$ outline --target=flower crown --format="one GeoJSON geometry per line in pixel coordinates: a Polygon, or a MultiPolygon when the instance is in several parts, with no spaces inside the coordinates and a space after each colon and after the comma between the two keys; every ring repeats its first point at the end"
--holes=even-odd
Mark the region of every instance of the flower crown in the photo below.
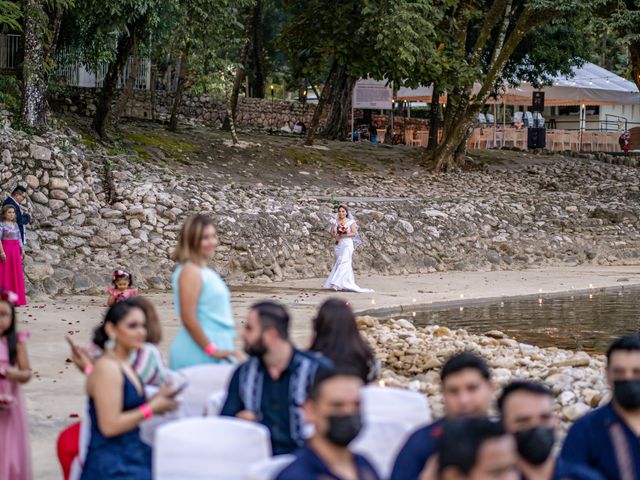
{"type": "Polygon", "coordinates": [[[19,299],[17,294],[12,291],[5,289],[0,289],[0,300],[4,301],[11,304],[13,307],[18,300],[19,299]]]}
{"type": "Polygon", "coordinates": [[[113,279],[116,280],[120,278],[131,278],[131,274],[125,270],[121,270],[119,269],[113,272],[113,279]]]}

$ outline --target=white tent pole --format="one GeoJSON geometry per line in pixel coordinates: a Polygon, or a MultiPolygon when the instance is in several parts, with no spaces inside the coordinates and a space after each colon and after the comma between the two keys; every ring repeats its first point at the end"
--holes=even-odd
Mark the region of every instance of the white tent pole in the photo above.
{"type": "Polygon", "coordinates": [[[496,145],[496,141],[497,131],[496,133],[497,127],[497,118],[496,120],[497,110],[496,103],[494,100],[493,107],[493,147],[494,149],[496,145]]]}
{"type": "Polygon", "coordinates": [[[503,106],[502,104],[503,110],[503,127],[502,144],[502,148],[504,148],[506,131],[506,106],[505,101],[503,96],[503,106]]]}
{"type": "Polygon", "coordinates": [[[586,105],[581,103],[580,108],[580,124],[579,145],[579,151],[582,151],[582,147],[583,133],[586,127],[586,105]]]}

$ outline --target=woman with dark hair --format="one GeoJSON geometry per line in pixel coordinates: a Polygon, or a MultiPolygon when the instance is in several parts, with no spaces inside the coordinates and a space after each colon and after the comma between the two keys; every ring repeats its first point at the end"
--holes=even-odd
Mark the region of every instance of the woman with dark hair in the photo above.
{"type": "Polygon", "coordinates": [[[91,421],[91,437],[81,479],[98,480],[116,478],[130,480],[151,479],[151,448],[140,440],[139,423],[157,414],[172,410],[176,407],[172,389],[166,385],[160,387],[158,394],[147,402],[142,383],[131,366],[130,359],[132,353],[141,348],[146,339],[145,316],[143,309],[134,299],[126,299],[115,304],[109,309],[102,324],[95,330],[94,343],[105,352],[95,363],[95,367],[87,380],[87,391],[89,398],[89,414],[91,421]]]}
{"type": "Polygon", "coordinates": [[[16,332],[16,325],[15,304],[18,300],[17,294],[2,288],[0,292],[0,479],[7,480],[31,480],[32,476],[31,468],[26,403],[19,385],[29,381],[31,375],[26,346],[28,332],[16,332]]]}
{"type": "Polygon", "coordinates": [[[4,288],[15,293],[19,297],[14,306],[19,306],[26,305],[25,289],[23,268],[24,252],[20,239],[20,232],[18,224],[16,222],[16,208],[11,205],[5,205],[0,212],[1,217],[0,226],[0,288],[4,288]]]}
{"type": "Polygon", "coordinates": [[[348,304],[340,299],[332,298],[325,301],[321,306],[313,322],[314,337],[309,351],[320,353],[332,361],[336,370],[351,371],[361,377],[365,383],[375,380],[378,373],[378,366],[373,351],[361,335],[358,329],[354,313],[348,304]]]}
{"type": "Polygon", "coordinates": [[[360,288],[355,282],[355,278],[352,263],[352,259],[354,251],[362,242],[355,219],[346,206],[342,205],[338,208],[337,218],[331,220],[330,227],[330,231],[331,239],[335,242],[334,251],[336,259],[335,263],[328,277],[322,288],[331,288],[337,291],[346,291],[364,293],[373,291],[372,289],[360,288]]]}
{"type": "Polygon", "coordinates": [[[179,263],[173,275],[172,283],[174,294],[174,301],[182,326],[175,337],[170,349],[169,366],[174,370],[201,364],[235,361],[234,340],[236,335],[229,289],[219,274],[209,267],[208,263],[215,253],[218,243],[216,228],[211,218],[204,215],[193,215],[186,220],[179,235],[178,244],[171,258],[179,263]]]}

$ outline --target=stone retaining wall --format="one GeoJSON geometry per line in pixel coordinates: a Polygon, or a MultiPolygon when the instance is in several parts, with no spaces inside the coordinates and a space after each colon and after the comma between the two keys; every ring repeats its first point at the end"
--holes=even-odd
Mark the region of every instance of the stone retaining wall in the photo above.
{"type": "MultiPolygon", "coordinates": [[[[295,101],[274,100],[239,97],[236,124],[243,127],[280,129],[285,126],[292,128],[297,121],[310,125],[316,106],[295,101]]],[[[185,93],[180,111],[180,122],[192,122],[219,127],[226,116],[226,105],[224,100],[204,95],[200,96],[185,93]]],[[[165,120],[169,119],[174,98],[174,94],[164,91],[157,91],[153,100],[151,92],[144,90],[136,90],[132,99],[128,102],[124,115],[131,118],[165,120]]],[[[96,99],[100,89],[73,87],[67,87],[55,100],[56,107],[64,111],[76,113],[85,116],[92,116],[96,110],[96,99]]]]}

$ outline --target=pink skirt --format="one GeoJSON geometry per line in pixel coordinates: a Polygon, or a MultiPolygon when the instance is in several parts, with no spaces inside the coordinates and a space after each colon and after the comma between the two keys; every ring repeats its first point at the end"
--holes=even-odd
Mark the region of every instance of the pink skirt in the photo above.
{"type": "Polygon", "coordinates": [[[29,442],[29,433],[25,400],[18,384],[4,379],[0,379],[0,393],[6,401],[7,397],[13,399],[11,406],[0,407],[0,480],[32,480],[32,475],[29,442]]]}
{"type": "Polygon", "coordinates": [[[20,244],[20,240],[2,240],[2,246],[6,257],[4,262],[0,261],[0,288],[11,290],[18,296],[18,300],[16,306],[26,305],[26,300],[23,269],[20,244]]]}

